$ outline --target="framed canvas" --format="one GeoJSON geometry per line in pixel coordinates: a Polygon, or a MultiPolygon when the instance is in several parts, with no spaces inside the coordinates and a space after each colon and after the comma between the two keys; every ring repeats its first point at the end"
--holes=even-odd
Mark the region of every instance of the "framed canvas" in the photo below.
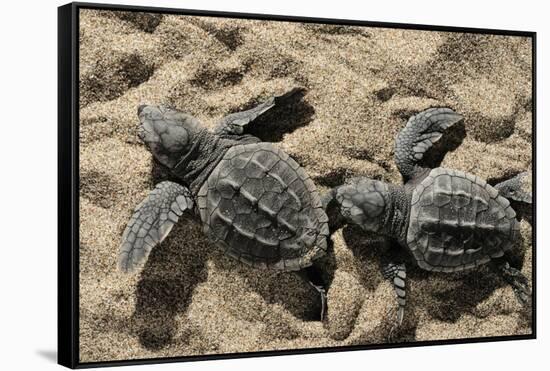
{"type": "Polygon", "coordinates": [[[534,32],[465,28],[95,4],[72,3],[59,8],[59,170],[58,331],[59,363],[71,368],[508,340],[536,337],[535,158],[535,36],[534,32]]]}

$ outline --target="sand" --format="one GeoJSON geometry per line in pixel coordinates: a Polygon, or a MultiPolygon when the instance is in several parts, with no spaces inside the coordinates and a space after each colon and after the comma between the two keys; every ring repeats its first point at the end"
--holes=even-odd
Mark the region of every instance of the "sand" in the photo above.
{"type": "MultiPolygon", "coordinates": [[[[302,348],[522,334],[531,334],[531,317],[518,304],[511,288],[486,267],[464,274],[429,274],[408,263],[409,299],[404,326],[390,338],[395,303],[392,288],[380,274],[380,264],[390,247],[387,240],[347,227],[333,234],[334,253],[326,260],[327,276],[333,280],[328,292],[328,313],[325,323],[315,320],[320,307],[315,292],[294,274],[249,268],[223,255],[203,237],[200,226],[185,222],[178,224],[164,243],[153,251],[142,272],[126,275],[117,271],[117,254],[122,232],[133,209],[163,175],[152,170],[152,157],[138,140],[136,108],[141,103],[173,105],[198,117],[207,127],[226,114],[247,108],[270,96],[301,86],[307,92],[265,123],[258,132],[262,139],[274,141],[304,166],[322,192],[350,177],[362,175],[400,184],[401,177],[393,161],[393,138],[411,114],[432,106],[450,106],[465,116],[464,124],[452,129],[428,157],[428,162],[473,173],[492,182],[532,169],[531,94],[531,44],[528,38],[373,28],[347,27],[278,22],[104,12],[85,10],[81,11],[80,254],[80,357],[82,362],[302,348]],[[444,157],[443,147],[451,149],[444,157]]],[[[526,218],[521,221],[522,244],[513,251],[512,263],[531,279],[531,226],[526,218]]]]}

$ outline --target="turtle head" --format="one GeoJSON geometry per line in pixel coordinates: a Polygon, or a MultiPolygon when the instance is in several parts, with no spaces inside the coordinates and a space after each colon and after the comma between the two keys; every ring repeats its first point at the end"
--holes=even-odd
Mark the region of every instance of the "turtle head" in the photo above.
{"type": "Polygon", "coordinates": [[[382,233],[386,222],[385,218],[390,197],[389,188],[387,184],[378,180],[363,177],[351,179],[345,184],[334,189],[333,194],[334,200],[340,205],[339,210],[343,219],[350,223],[358,225],[364,230],[369,232],[382,233]]]}
{"type": "Polygon", "coordinates": [[[140,121],[140,125],[138,133],[139,138],[144,142],[157,161],[171,169],[173,169],[182,157],[192,148],[194,137],[200,130],[200,123],[193,117],[175,109],[163,106],[143,105],[138,106],[138,116],[140,121]]]}

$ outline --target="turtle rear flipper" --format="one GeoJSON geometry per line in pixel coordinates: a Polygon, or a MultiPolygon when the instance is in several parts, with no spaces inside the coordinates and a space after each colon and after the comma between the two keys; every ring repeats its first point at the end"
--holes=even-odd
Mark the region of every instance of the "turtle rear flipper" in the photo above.
{"type": "Polygon", "coordinates": [[[524,306],[528,306],[531,302],[532,298],[531,291],[529,287],[529,282],[526,276],[519,270],[510,266],[508,262],[500,260],[501,261],[496,261],[493,267],[508,284],[510,284],[514,292],[519,303],[524,306]]]}
{"type": "Polygon", "coordinates": [[[300,88],[294,88],[283,95],[271,97],[264,102],[248,110],[240,112],[233,113],[223,117],[216,127],[214,131],[217,134],[230,134],[239,135],[243,134],[246,126],[251,123],[263,114],[278,105],[281,105],[289,97],[303,90],[300,88]]]}
{"type": "Polygon", "coordinates": [[[441,137],[444,130],[461,121],[464,117],[449,108],[430,108],[419,113],[411,117],[408,121],[406,125],[397,136],[395,144],[395,162],[403,177],[407,180],[413,178],[415,173],[422,168],[419,163],[428,149],[432,147],[441,137]]]}
{"type": "Polygon", "coordinates": [[[532,197],[531,193],[524,190],[522,186],[522,179],[529,174],[526,172],[522,172],[514,177],[495,185],[494,188],[497,189],[502,196],[511,200],[532,204],[532,197]]]}
{"type": "Polygon", "coordinates": [[[397,314],[397,318],[396,325],[401,327],[403,320],[406,302],[406,268],[404,264],[389,263],[382,268],[382,273],[384,277],[390,281],[394,289],[397,299],[398,307],[397,314]]]}
{"type": "Polygon", "coordinates": [[[166,237],[174,225],[185,212],[190,212],[193,207],[193,201],[187,188],[177,183],[165,181],[158,184],[140,204],[136,208],[122,236],[122,242],[119,252],[119,268],[125,272],[130,272],[135,270],[148,256],[153,247],[162,242],[166,237]]]}
{"type": "Polygon", "coordinates": [[[314,264],[297,272],[298,276],[302,278],[306,282],[319,294],[321,307],[320,314],[320,321],[324,320],[327,309],[327,305],[326,284],[322,278],[322,274],[319,267],[314,264]]]}

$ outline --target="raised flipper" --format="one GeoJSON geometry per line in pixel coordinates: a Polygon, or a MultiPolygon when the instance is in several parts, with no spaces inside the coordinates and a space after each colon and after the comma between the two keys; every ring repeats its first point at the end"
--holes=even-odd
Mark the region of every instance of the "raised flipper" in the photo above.
{"type": "Polygon", "coordinates": [[[153,247],[162,242],[166,237],[174,225],[185,212],[190,213],[193,208],[193,201],[187,188],[175,182],[165,181],[158,184],[136,208],[122,236],[122,241],[119,252],[119,268],[125,272],[132,272],[145,261],[153,247]]]}
{"type": "Polygon", "coordinates": [[[217,134],[230,134],[239,135],[243,134],[246,126],[251,123],[257,118],[289,97],[302,90],[301,88],[295,88],[283,95],[271,97],[264,102],[253,108],[248,110],[227,115],[218,123],[214,131],[217,134]]]}
{"type": "Polygon", "coordinates": [[[528,175],[528,172],[523,172],[508,180],[502,182],[494,186],[495,190],[496,188],[502,196],[511,200],[532,204],[532,195],[528,192],[523,189],[522,184],[522,179],[528,175]]]}
{"type": "Polygon", "coordinates": [[[405,180],[413,178],[416,173],[423,168],[418,164],[428,149],[441,138],[444,130],[461,121],[464,118],[449,108],[430,108],[415,115],[410,118],[405,126],[397,136],[395,144],[395,161],[397,166],[405,180]]]}
{"type": "Polygon", "coordinates": [[[403,323],[404,312],[406,303],[406,268],[404,264],[399,264],[391,263],[382,268],[383,276],[391,282],[394,288],[397,298],[398,305],[397,316],[397,321],[396,325],[399,326],[403,323]]]}

